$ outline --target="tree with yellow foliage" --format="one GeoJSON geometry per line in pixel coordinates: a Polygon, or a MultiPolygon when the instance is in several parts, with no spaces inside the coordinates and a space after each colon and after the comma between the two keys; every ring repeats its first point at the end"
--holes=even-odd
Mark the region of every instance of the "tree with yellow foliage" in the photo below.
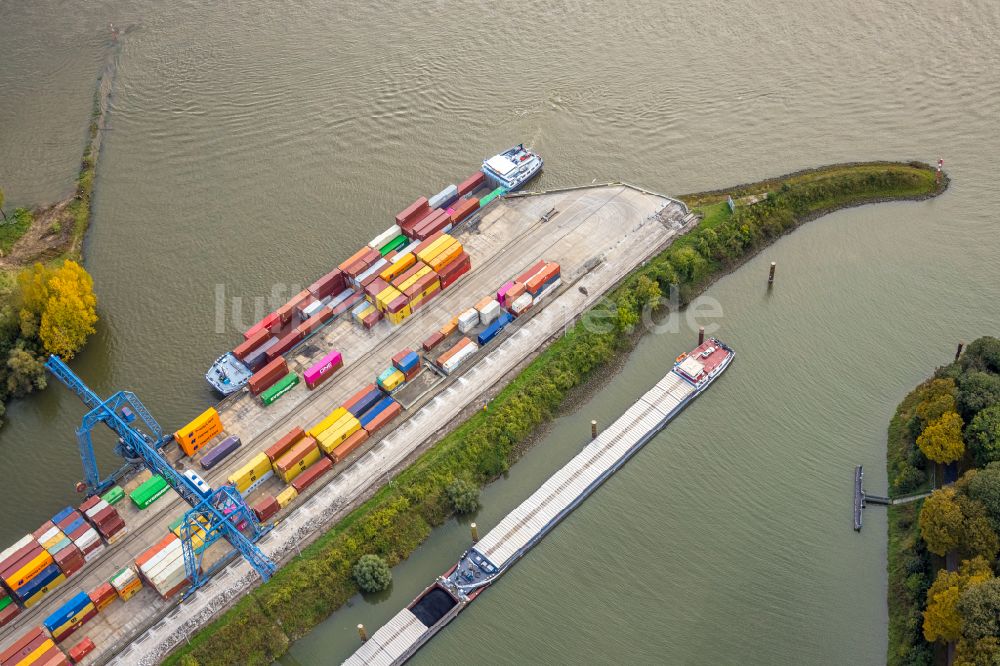
{"type": "Polygon", "coordinates": [[[942,556],[959,546],[964,536],[964,517],[961,507],[956,499],[956,490],[950,487],[935,490],[925,501],[919,515],[919,524],[922,537],[926,543],[929,551],[942,556]]]}
{"type": "Polygon", "coordinates": [[[47,268],[38,263],[18,275],[18,283],[21,303],[20,320],[23,335],[36,332],[46,352],[70,358],[83,347],[89,335],[95,332],[94,326],[97,321],[96,298],[93,292],[93,280],[83,267],[73,261],[68,260],[56,269],[47,268]]]}
{"type": "Polygon", "coordinates": [[[990,579],[992,574],[989,562],[980,556],[969,560],[964,561],[957,572],[940,571],[927,593],[927,602],[924,614],[923,631],[927,641],[955,642],[962,637],[963,620],[958,608],[958,601],[963,591],[969,587],[990,579]]]}
{"type": "Polygon", "coordinates": [[[930,460],[941,463],[948,463],[960,459],[964,452],[964,445],[962,437],[962,431],[963,421],[956,411],[948,411],[935,420],[929,423],[917,439],[917,445],[926,457],[930,460]]]}

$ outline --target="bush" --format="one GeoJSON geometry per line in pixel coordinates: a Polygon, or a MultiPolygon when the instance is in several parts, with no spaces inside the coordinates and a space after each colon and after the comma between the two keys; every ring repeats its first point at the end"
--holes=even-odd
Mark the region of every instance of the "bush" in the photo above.
{"type": "Polygon", "coordinates": [[[460,478],[454,480],[446,489],[446,493],[451,504],[455,512],[461,514],[469,514],[474,512],[479,509],[480,505],[479,494],[479,488],[466,480],[460,478]]]}
{"type": "Polygon", "coordinates": [[[371,593],[383,591],[391,584],[392,578],[391,569],[383,559],[373,554],[366,554],[361,557],[353,568],[353,577],[359,588],[365,592],[371,593]]]}

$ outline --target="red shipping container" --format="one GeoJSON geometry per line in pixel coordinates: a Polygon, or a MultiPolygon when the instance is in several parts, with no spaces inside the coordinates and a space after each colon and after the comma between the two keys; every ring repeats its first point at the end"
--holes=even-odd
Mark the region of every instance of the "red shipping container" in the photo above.
{"type": "Polygon", "coordinates": [[[51,649],[34,662],[33,666],[71,666],[71,662],[65,654],[57,647],[54,645],[51,649]]]}
{"type": "Polygon", "coordinates": [[[75,545],[70,544],[56,553],[53,559],[63,573],[68,577],[80,570],[84,564],[84,557],[82,552],[75,545]]]}
{"type": "Polygon", "coordinates": [[[109,539],[126,527],[124,520],[119,517],[117,521],[112,521],[105,525],[98,526],[97,530],[105,540],[109,539]]]}
{"type": "Polygon", "coordinates": [[[422,221],[413,229],[412,234],[415,239],[422,240],[436,233],[443,232],[445,228],[451,226],[451,220],[446,211],[439,210],[437,215],[433,215],[422,221]]]}
{"type": "Polygon", "coordinates": [[[0,611],[0,627],[2,627],[16,617],[20,613],[21,609],[17,604],[12,602],[6,607],[0,611]]]}
{"type": "Polygon", "coordinates": [[[359,250],[347,259],[338,266],[339,270],[346,272],[348,267],[362,260],[367,255],[369,250],[372,249],[366,246],[359,250]]]}
{"type": "Polygon", "coordinates": [[[479,209],[479,200],[474,198],[460,200],[455,206],[450,218],[452,224],[457,224],[468,217],[479,209]]]}
{"type": "Polygon", "coordinates": [[[545,267],[546,263],[544,260],[539,260],[526,271],[517,277],[515,281],[522,284],[526,284],[528,280],[545,267]]]}
{"type": "Polygon", "coordinates": [[[308,290],[303,290],[276,311],[281,322],[286,323],[290,320],[296,309],[305,302],[313,298],[311,294],[308,290]]]}
{"type": "Polygon", "coordinates": [[[282,338],[273,346],[267,351],[266,355],[269,361],[272,361],[293,348],[303,339],[304,335],[300,330],[297,329],[290,332],[282,338]]]}
{"type": "Polygon", "coordinates": [[[331,316],[339,315],[350,309],[360,301],[363,297],[361,294],[353,293],[335,307],[331,309],[331,316]]]}
{"type": "Polygon", "coordinates": [[[304,338],[322,327],[327,321],[333,317],[332,311],[328,307],[323,307],[319,313],[311,317],[297,327],[296,329],[304,338]]]}
{"type": "Polygon", "coordinates": [[[74,510],[70,514],[61,520],[57,523],[57,527],[61,530],[71,525],[83,517],[78,511],[74,510]]]}
{"type": "Polygon", "coordinates": [[[374,279],[366,284],[363,290],[373,301],[377,295],[389,287],[389,283],[380,277],[376,275],[374,279]]]}
{"type": "Polygon", "coordinates": [[[161,595],[164,599],[169,599],[173,597],[179,593],[187,588],[190,584],[189,580],[185,579],[183,581],[173,588],[165,593],[161,595]]]}
{"type": "Polygon", "coordinates": [[[364,387],[345,401],[342,406],[349,411],[370,393],[378,387],[373,383],[364,387]]]}
{"type": "Polygon", "coordinates": [[[360,446],[364,442],[368,439],[369,435],[367,431],[363,429],[359,429],[338,446],[329,455],[330,459],[335,463],[342,462],[346,457],[360,446]]]}
{"type": "Polygon", "coordinates": [[[330,471],[333,466],[333,462],[328,458],[322,457],[315,463],[302,472],[292,481],[291,486],[300,494],[307,488],[318,480],[324,474],[330,471]]]}
{"type": "Polygon", "coordinates": [[[9,663],[16,664],[50,638],[40,625],[28,631],[24,634],[7,649],[0,653],[0,663],[5,665],[9,663]]]}
{"type": "Polygon", "coordinates": [[[465,262],[449,264],[449,268],[454,265],[455,269],[449,271],[448,275],[440,277],[441,285],[441,290],[445,289],[454,283],[459,278],[471,270],[471,262],[465,262]]]}
{"type": "Polygon", "coordinates": [[[485,182],[485,173],[482,171],[477,171],[458,185],[458,191],[459,195],[464,195],[469,193],[482,186],[485,182]]]}
{"type": "Polygon", "coordinates": [[[297,466],[301,461],[318,448],[318,443],[312,436],[307,436],[300,440],[280,459],[275,461],[275,466],[283,473],[297,466]]]}
{"type": "Polygon", "coordinates": [[[411,381],[420,371],[423,365],[418,364],[407,373],[404,373],[405,381],[411,381]]]}
{"type": "Polygon", "coordinates": [[[422,347],[424,351],[430,351],[442,342],[446,338],[439,330],[431,335],[422,342],[422,347]]]}
{"type": "Polygon", "coordinates": [[[395,216],[395,223],[402,228],[411,222],[425,215],[429,208],[427,197],[421,197],[401,212],[395,216]]]}
{"type": "Polygon", "coordinates": [[[414,352],[409,348],[404,348],[404,349],[392,356],[391,359],[394,367],[399,368],[399,365],[405,357],[414,352]]]}
{"type": "Polygon", "coordinates": [[[387,307],[387,312],[394,314],[399,312],[409,304],[409,299],[405,295],[401,295],[391,301],[387,307]]]}
{"type": "Polygon", "coordinates": [[[393,402],[367,424],[364,428],[369,434],[376,432],[386,425],[400,414],[401,410],[401,405],[397,402],[393,402]]]}
{"type": "Polygon", "coordinates": [[[74,664],[79,663],[84,657],[95,649],[95,643],[88,637],[86,637],[70,649],[68,655],[74,664]]]}
{"type": "Polygon", "coordinates": [[[45,533],[52,529],[56,525],[51,521],[45,521],[37,530],[32,533],[32,535],[37,542],[45,535],[45,533]]]}
{"type": "Polygon", "coordinates": [[[264,522],[279,512],[280,506],[274,496],[267,496],[253,505],[253,511],[259,522],[264,522]]]}
{"type": "Polygon", "coordinates": [[[259,330],[268,329],[278,320],[278,315],[275,313],[271,313],[266,316],[260,321],[248,329],[243,335],[244,339],[248,339],[259,330]]]}
{"type": "Polygon", "coordinates": [[[329,296],[339,293],[346,288],[346,279],[342,271],[338,268],[325,275],[311,285],[308,290],[314,297],[321,300],[329,296]]]}
{"type": "Polygon", "coordinates": [[[441,293],[441,288],[436,289],[438,290],[433,291],[427,295],[422,298],[416,305],[411,305],[412,310],[415,312],[427,305],[431,301],[441,293]]]}
{"type": "Polygon", "coordinates": [[[272,463],[282,456],[288,451],[301,439],[305,437],[305,433],[301,427],[296,426],[275,443],[265,450],[265,454],[272,463]]]}
{"type": "Polygon", "coordinates": [[[284,357],[278,357],[271,361],[249,379],[248,385],[252,394],[256,396],[268,388],[284,376],[288,374],[288,367],[284,357]]]}
{"type": "Polygon", "coordinates": [[[92,495],[83,502],[78,508],[78,509],[82,514],[86,515],[86,512],[101,502],[100,496],[96,495],[92,495]]]}
{"type": "Polygon", "coordinates": [[[238,345],[233,349],[233,353],[236,358],[242,361],[247,355],[269,339],[271,333],[266,329],[262,328],[256,332],[242,343],[238,345]]]}
{"type": "MultiPolygon", "coordinates": [[[[27,545],[14,552],[0,563],[0,576],[6,573],[28,554],[32,553],[36,554],[42,550],[40,546],[36,541],[32,541],[27,545]]],[[[10,575],[16,571],[9,571],[10,575]]]]}
{"type": "Polygon", "coordinates": [[[94,603],[99,612],[113,601],[118,598],[117,592],[110,582],[105,582],[94,589],[88,595],[92,603],[94,603]]]}
{"type": "Polygon", "coordinates": [[[103,509],[90,518],[90,522],[95,526],[102,525],[113,519],[119,515],[116,509],[112,506],[108,506],[103,509]]]}
{"type": "Polygon", "coordinates": [[[505,304],[509,306],[512,302],[525,293],[526,289],[523,283],[515,282],[513,286],[509,289],[505,295],[505,304]]]}
{"type": "Polygon", "coordinates": [[[374,327],[382,318],[382,313],[376,310],[364,318],[362,322],[366,329],[370,329],[374,327]]]}
{"type": "Polygon", "coordinates": [[[72,533],[66,535],[73,541],[76,541],[83,537],[90,530],[94,529],[91,523],[85,522],[72,531],[72,533]]]}
{"type": "Polygon", "coordinates": [[[415,297],[431,287],[439,279],[437,274],[432,272],[420,278],[404,291],[404,295],[411,300],[415,297]]]}

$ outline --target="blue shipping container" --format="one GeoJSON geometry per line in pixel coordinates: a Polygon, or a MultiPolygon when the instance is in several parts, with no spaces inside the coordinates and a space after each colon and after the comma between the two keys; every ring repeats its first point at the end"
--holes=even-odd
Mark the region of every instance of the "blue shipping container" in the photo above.
{"type": "Polygon", "coordinates": [[[477,343],[481,346],[489,342],[508,324],[513,320],[513,316],[507,312],[503,312],[497,319],[478,335],[477,343]]]}
{"type": "Polygon", "coordinates": [[[368,411],[358,418],[362,427],[365,427],[383,411],[391,405],[395,401],[390,397],[386,397],[380,401],[368,411]]]}
{"type": "Polygon", "coordinates": [[[404,373],[409,373],[412,369],[418,365],[419,359],[418,355],[414,352],[411,352],[402,358],[397,367],[404,373]]]}
{"type": "Polygon", "coordinates": [[[63,574],[56,564],[51,564],[40,572],[26,584],[16,591],[15,596],[22,601],[28,599],[51,582],[53,580],[63,574]]]}
{"type": "Polygon", "coordinates": [[[370,392],[353,406],[348,408],[348,411],[354,416],[360,418],[360,415],[368,410],[382,399],[384,395],[377,387],[370,392]]]}
{"type": "Polygon", "coordinates": [[[69,516],[74,510],[72,507],[67,506],[67,507],[61,510],[51,518],[52,523],[57,523],[62,520],[69,516]]]}
{"type": "Polygon", "coordinates": [[[200,462],[202,468],[207,470],[213,467],[241,446],[241,441],[239,437],[235,436],[230,436],[203,456],[200,462]]]}
{"type": "Polygon", "coordinates": [[[43,621],[43,625],[51,632],[64,624],[86,606],[92,602],[86,592],[80,592],[68,601],[50,616],[43,621]]]}
{"type": "Polygon", "coordinates": [[[70,534],[81,526],[85,523],[84,519],[81,517],[75,520],[69,525],[64,529],[60,530],[65,534],[70,534]]]}

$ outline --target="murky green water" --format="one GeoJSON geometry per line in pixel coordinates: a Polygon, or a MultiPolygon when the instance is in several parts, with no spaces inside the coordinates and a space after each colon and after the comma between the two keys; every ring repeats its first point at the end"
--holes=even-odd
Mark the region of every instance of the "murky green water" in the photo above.
{"type": "MultiPolygon", "coordinates": [[[[58,198],[72,188],[96,75],[108,44],[107,22],[127,27],[86,251],[104,316],[99,334],[74,367],[100,391],[134,389],[168,429],[184,422],[212,400],[201,373],[239,334],[231,324],[216,332],[216,284],[247,301],[308,281],[379,231],[406,201],[460,178],[486,154],[523,139],[545,155],[547,186],[620,178],[673,194],[712,188],[827,162],[881,158],[946,159],[954,187],[940,200],[848,210],[810,223],[708,291],[725,310],[719,332],[740,356],[727,375],[417,656],[416,662],[877,663],[885,659],[884,513],[870,508],[859,536],[850,527],[851,469],[862,462],[871,491],[882,490],[885,425],[899,398],[935,365],[948,361],[958,340],[1000,331],[1000,246],[995,213],[1000,12],[995,4],[781,2],[753,7],[721,3],[506,3],[503,7],[443,1],[404,7],[382,2],[337,7],[321,3],[89,3],[84,8],[45,0],[0,5],[0,182],[11,205],[58,198]],[[766,265],[778,261],[778,285],[766,293],[766,265]]],[[[81,475],[73,434],[82,406],[58,387],[11,406],[0,439],[1,498],[21,509],[2,518],[0,541],[9,542],[73,499],[72,485],[81,475]]],[[[695,334],[685,329],[647,338],[606,389],[558,422],[507,478],[487,489],[477,522],[487,530],[579,449],[594,417],[606,425],[662,375],[667,361],[691,346],[695,334]]],[[[376,603],[359,599],[293,648],[286,663],[328,663],[357,647],[356,623],[375,629],[450,565],[468,544],[468,527],[456,523],[436,531],[424,547],[396,570],[392,594],[376,603]]]]}

